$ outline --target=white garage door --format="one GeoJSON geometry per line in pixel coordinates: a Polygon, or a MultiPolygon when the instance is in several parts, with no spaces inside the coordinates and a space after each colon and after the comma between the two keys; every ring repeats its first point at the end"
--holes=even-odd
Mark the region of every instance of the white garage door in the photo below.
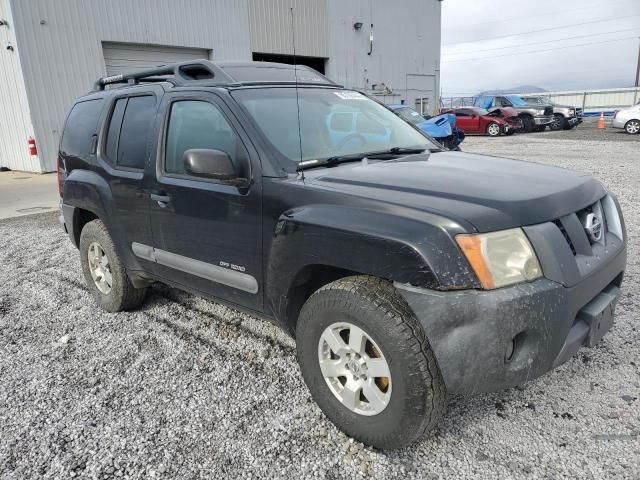
{"type": "Polygon", "coordinates": [[[184,61],[209,58],[209,50],[204,49],[136,44],[109,42],[103,42],[102,45],[107,75],[112,75],[153,67],[184,61]]]}

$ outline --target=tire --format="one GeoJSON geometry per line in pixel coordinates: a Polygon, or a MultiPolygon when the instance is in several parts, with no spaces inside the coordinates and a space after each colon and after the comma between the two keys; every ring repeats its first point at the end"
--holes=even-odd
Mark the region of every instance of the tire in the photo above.
{"type": "Polygon", "coordinates": [[[486,128],[486,132],[488,136],[495,137],[499,136],[502,132],[502,129],[498,123],[494,122],[490,122],[487,126],[486,128]]]}
{"type": "Polygon", "coordinates": [[[446,412],[447,398],[445,386],[432,350],[421,326],[402,297],[389,282],[369,276],[356,276],[340,279],[323,287],[312,295],[302,307],[296,331],[297,354],[303,377],[314,399],[328,418],[346,434],[366,444],[383,449],[393,449],[403,447],[413,443],[434,427],[446,412]],[[357,362],[363,361],[372,369],[374,361],[385,363],[389,377],[374,376],[364,367],[360,371],[357,366],[347,367],[354,357],[348,357],[349,347],[353,332],[363,332],[364,342],[354,342],[367,350],[357,362]],[[343,362],[334,370],[339,373],[326,379],[321,369],[320,358],[327,362],[343,362]],[[386,400],[377,403],[368,399],[365,393],[373,392],[386,400]],[[331,348],[325,338],[339,339],[340,349],[331,348]],[[363,371],[366,378],[357,380],[355,374],[363,371]],[[345,403],[339,398],[341,388],[345,403]],[[355,392],[351,397],[344,392],[355,392]],[[355,405],[354,409],[345,404],[355,405]]]}
{"type": "Polygon", "coordinates": [[[549,125],[549,129],[553,131],[558,131],[563,129],[567,129],[568,123],[565,118],[562,114],[554,114],[554,118],[553,122],[549,125]]]}
{"type": "Polygon", "coordinates": [[[535,124],[533,118],[525,115],[526,116],[519,117],[522,119],[523,127],[523,132],[525,133],[529,133],[533,131],[535,127],[535,124]]]}
{"type": "Polygon", "coordinates": [[[116,252],[114,244],[102,220],[93,220],[85,225],[81,233],[79,246],[82,269],[87,286],[101,308],[109,312],[116,312],[133,309],[143,302],[147,288],[135,288],[127,275],[125,267],[116,252]],[[106,258],[106,263],[102,262],[96,268],[98,258],[106,258]],[[92,261],[88,260],[91,249],[92,261]],[[103,256],[100,257],[100,250],[103,256]]]}
{"type": "Polygon", "coordinates": [[[627,133],[630,134],[636,134],[640,133],[640,120],[635,119],[631,119],[626,123],[624,128],[627,133]]]}

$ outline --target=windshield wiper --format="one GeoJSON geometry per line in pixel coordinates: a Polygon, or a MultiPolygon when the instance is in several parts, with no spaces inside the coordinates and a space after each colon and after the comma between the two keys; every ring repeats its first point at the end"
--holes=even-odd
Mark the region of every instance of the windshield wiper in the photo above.
{"type": "Polygon", "coordinates": [[[393,158],[399,155],[406,155],[419,154],[424,152],[427,148],[415,148],[393,147],[387,150],[373,152],[352,154],[339,156],[335,156],[324,159],[317,159],[298,162],[297,171],[313,168],[335,165],[348,162],[359,161],[365,158],[376,159],[393,158]]]}

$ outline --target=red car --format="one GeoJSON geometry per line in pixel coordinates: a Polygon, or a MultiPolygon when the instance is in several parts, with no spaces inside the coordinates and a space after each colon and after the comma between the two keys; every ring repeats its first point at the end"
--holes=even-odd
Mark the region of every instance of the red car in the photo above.
{"type": "Polygon", "coordinates": [[[456,115],[456,126],[467,134],[485,134],[491,136],[499,136],[500,134],[511,135],[517,130],[517,126],[508,121],[509,120],[497,112],[489,112],[485,109],[476,107],[462,107],[449,110],[445,113],[452,113],[456,115]]]}

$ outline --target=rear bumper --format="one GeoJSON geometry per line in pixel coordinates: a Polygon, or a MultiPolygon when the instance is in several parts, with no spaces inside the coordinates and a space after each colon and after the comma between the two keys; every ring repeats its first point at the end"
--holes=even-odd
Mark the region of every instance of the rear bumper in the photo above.
{"type": "Polygon", "coordinates": [[[62,227],[64,231],[69,237],[73,245],[77,248],[78,246],[74,235],[73,222],[74,217],[75,207],[67,205],[61,202],[60,205],[60,214],[58,220],[62,227]]]}
{"type": "Polygon", "coordinates": [[[518,385],[540,376],[566,361],[583,346],[592,346],[609,330],[613,321],[613,312],[620,293],[620,285],[626,263],[626,248],[623,249],[599,270],[576,285],[568,288],[559,283],[545,278],[532,282],[490,291],[473,290],[441,292],[397,284],[399,290],[423,326],[439,365],[449,393],[464,394],[496,391],[518,385]]]}

